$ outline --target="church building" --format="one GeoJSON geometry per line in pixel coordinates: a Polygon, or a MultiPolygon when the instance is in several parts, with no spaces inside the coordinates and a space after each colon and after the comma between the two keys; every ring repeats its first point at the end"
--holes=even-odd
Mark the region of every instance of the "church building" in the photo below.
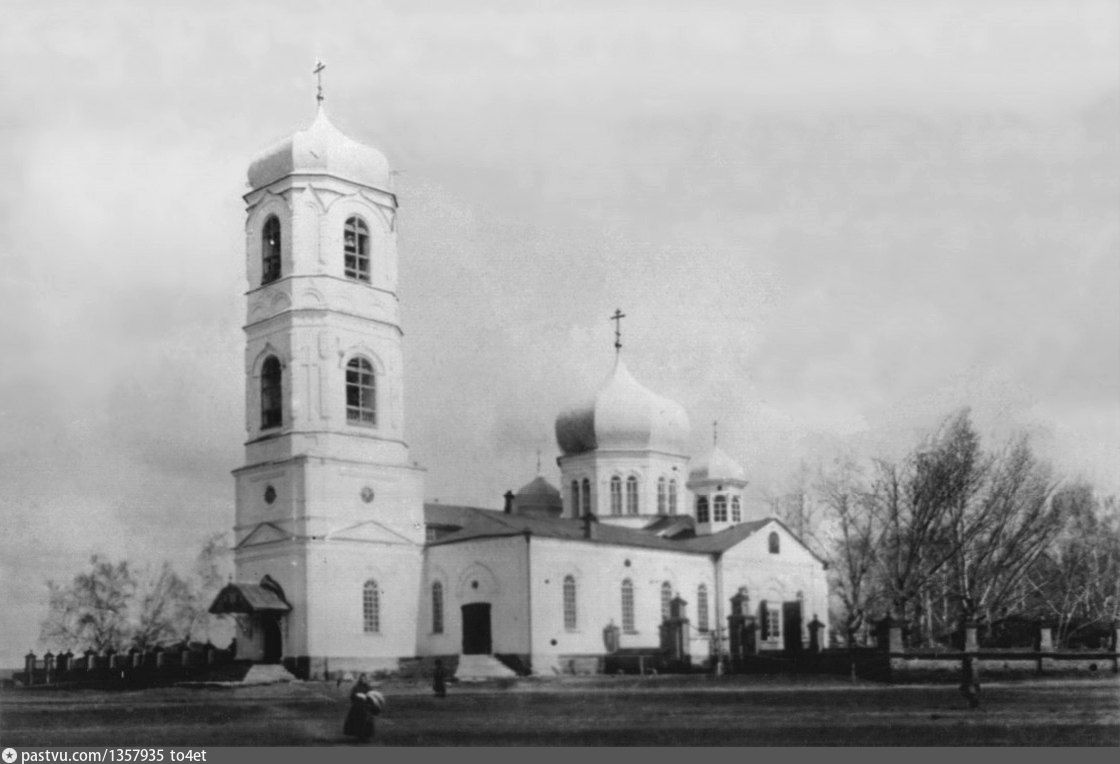
{"type": "Polygon", "coordinates": [[[236,470],[235,579],[217,596],[211,611],[236,614],[238,658],[286,664],[302,676],[321,677],[356,671],[396,671],[404,660],[443,657],[463,672],[495,662],[540,674],[603,669],[610,654],[669,651],[680,660],[703,666],[732,647],[731,618],[745,615],[755,623],[758,650],[796,650],[810,643],[810,620],[827,629],[828,599],[825,566],[780,520],[748,512],[745,469],[716,445],[694,459],[687,452],[689,421],[683,407],[647,389],[629,373],[617,340],[615,362],[594,398],[555,417],[560,487],[539,475],[506,498],[502,510],[424,502],[424,471],[411,460],[406,440],[396,230],[398,204],[388,161],[381,153],[342,134],[330,121],[321,102],[312,125],[259,155],[249,166],[245,247],[248,284],[245,330],[246,432],[244,464],[236,470]]]}

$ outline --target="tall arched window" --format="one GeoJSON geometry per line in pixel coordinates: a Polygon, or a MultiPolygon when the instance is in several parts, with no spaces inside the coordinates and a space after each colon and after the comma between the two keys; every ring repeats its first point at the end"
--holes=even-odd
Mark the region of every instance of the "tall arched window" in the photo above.
{"type": "Polygon", "coordinates": [[[622,627],[623,632],[631,633],[635,632],[634,601],[633,585],[631,579],[626,579],[622,582],[621,593],[622,627]]]}
{"type": "Polygon", "coordinates": [[[731,518],[732,522],[736,523],[740,522],[742,517],[741,510],[741,504],[739,496],[733,496],[731,502],[731,518]]]}
{"type": "Polygon", "coordinates": [[[276,356],[269,356],[263,363],[261,373],[261,428],[264,429],[281,426],[282,422],[282,371],[280,362],[276,356]]]}
{"type": "Polygon", "coordinates": [[[697,627],[700,632],[707,632],[709,629],[708,598],[707,589],[705,584],[699,584],[697,591],[697,627]]]}
{"type": "Polygon", "coordinates": [[[706,496],[698,496],[696,502],[696,521],[699,523],[705,523],[709,521],[709,513],[708,500],[706,496]]]}
{"type": "Polygon", "coordinates": [[[673,478],[669,483],[669,515],[677,515],[677,481],[673,478]]]}
{"type": "Polygon", "coordinates": [[[667,511],[667,489],[665,477],[659,477],[657,485],[657,513],[660,515],[665,515],[667,511]]]}
{"type": "Polygon", "coordinates": [[[373,367],[369,360],[361,357],[355,357],[348,362],[346,370],[346,386],[347,420],[351,423],[376,426],[376,383],[373,367]]]}
{"type": "Polygon", "coordinates": [[[578,518],[582,516],[580,501],[579,481],[573,480],[570,486],[572,502],[572,518],[578,518]]]}
{"type": "Polygon", "coordinates": [[[713,522],[726,522],[728,518],[727,511],[727,497],[721,494],[714,497],[713,508],[713,522]]]}
{"type": "Polygon", "coordinates": [[[261,284],[267,284],[281,277],[281,232],[279,219],[273,214],[266,219],[262,232],[262,275],[261,284]]]}
{"type": "Polygon", "coordinates": [[[669,619],[671,615],[672,587],[670,583],[667,581],[661,585],[661,616],[663,621],[669,619]]]}
{"type": "Polygon", "coordinates": [[[768,541],[770,554],[780,554],[780,540],[779,535],[775,532],[770,532],[768,541]]]}
{"type": "Polygon", "coordinates": [[[368,580],[363,587],[363,630],[367,633],[379,633],[380,629],[379,594],[377,582],[373,580],[368,580]]]}
{"type": "Polygon", "coordinates": [[[432,632],[435,634],[442,634],[444,629],[443,620],[443,588],[442,583],[437,581],[432,584],[431,591],[432,621],[432,632]]]}
{"type": "Polygon", "coordinates": [[[366,282],[370,282],[369,236],[367,224],[360,218],[355,216],[348,219],[345,224],[344,233],[344,245],[345,275],[349,278],[366,282]]]}
{"type": "Polygon", "coordinates": [[[585,478],[582,482],[582,508],[584,516],[592,513],[590,483],[589,479],[585,478]]]}
{"type": "Polygon", "coordinates": [[[610,487],[611,515],[622,515],[622,480],[617,476],[611,478],[610,487]]]}
{"type": "Polygon", "coordinates": [[[627,514],[635,515],[639,513],[639,504],[638,481],[636,477],[630,475],[626,482],[626,504],[627,514]]]}
{"type": "Polygon", "coordinates": [[[576,593],[576,583],[573,576],[569,575],[564,578],[563,585],[563,609],[564,627],[568,630],[575,630],[577,626],[576,593]]]}

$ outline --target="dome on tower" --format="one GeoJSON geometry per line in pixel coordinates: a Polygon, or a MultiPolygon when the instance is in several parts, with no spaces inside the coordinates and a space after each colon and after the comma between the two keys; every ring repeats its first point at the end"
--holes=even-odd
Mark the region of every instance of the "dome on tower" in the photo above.
{"type": "Polygon", "coordinates": [[[696,460],[689,471],[689,482],[706,480],[732,482],[746,482],[745,470],[716,444],[708,454],[696,460]]]}
{"type": "Polygon", "coordinates": [[[346,180],[385,190],[389,190],[390,168],[387,159],[381,152],[345,136],[330,121],[321,105],[317,115],[310,126],[258,155],[250,165],[248,172],[248,181],[251,188],[260,188],[292,174],[304,173],[332,175],[346,180]]]}
{"type": "Polygon", "coordinates": [[[566,456],[596,450],[653,450],[673,454],[683,454],[690,429],[688,418],[683,408],[675,402],[657,395],[637,382],[627,369],[620,354],[609,377],[590,402],[561,413],[556,419],[555,428],[558,445],[566,456]]]}
{"type": "Polygon", "coordinates": [[[539,517],[559,517],[563,507],[560,491],[549,483],[543,476],[539,476],[518,490],[513,499],[513,510],[515,514],[539,517]]]}

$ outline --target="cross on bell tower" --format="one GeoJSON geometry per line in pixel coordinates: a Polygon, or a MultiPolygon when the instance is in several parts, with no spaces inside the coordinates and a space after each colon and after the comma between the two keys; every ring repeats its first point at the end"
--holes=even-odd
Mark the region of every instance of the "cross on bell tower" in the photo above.
{"type": "Polygon", "coordinates": [[[317,78],[317,102],[321,105],[325,98],[323,94],[321,73],[325,69],[325,65],[321,61],[317,60],[316,65],[313,71],[317,78]]]}
{"type": "Polygon", "coordinates": [[[616,349],[616,352],[619,352],[622,346],[621,341],[621,334],[620,330],[622,317],[623,318],[627,316],[622,313],[620,309],[616,309],[615,313],[609,318],[616,322],[615,336],[616,336],[614,345],[616,349]]]}

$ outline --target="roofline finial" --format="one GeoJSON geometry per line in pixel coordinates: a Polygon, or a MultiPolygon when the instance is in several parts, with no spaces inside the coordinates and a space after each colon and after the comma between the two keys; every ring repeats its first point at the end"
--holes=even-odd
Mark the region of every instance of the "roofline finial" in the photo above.
{"type": "Polygon", "coordinates": [[[622,346],[621,339],[621,334],[620,330],[621,326],[621,319],[627,316],[621,312],[621,309],[617,308],[614,314],[609,319],[616,322],[615,336],[615,341],[614,345],[616,349],[616,354],[620,352],[622,346]]]}
{"type": "Polygon", "coordinates": [[[317,79],[317,101],[320,107],[325,99],[323,94],[321,73],[325,69],[325,65],[317,58],[315,67],[312,73],[316,75],[317,79]]]}

